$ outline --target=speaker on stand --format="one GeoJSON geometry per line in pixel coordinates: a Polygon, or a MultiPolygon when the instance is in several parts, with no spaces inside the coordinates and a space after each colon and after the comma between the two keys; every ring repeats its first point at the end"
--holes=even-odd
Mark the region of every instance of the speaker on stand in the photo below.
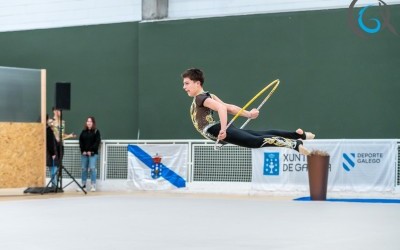
{"type": "MultiPolygon", "coordinates": [[[[59,165],[58,172],[56,176],[57,179],[55,192],[63,192],[62,177],[62,170],[73,180],[64,187],[69,185],[74,181],[80,189],[86,194],[87,193],[84,189],[69,172],[62,164],[64,150],[63,149],[63,140],[62,136],[64,127],[62,125],[62,114],[63,110],[70,110],[71,106],[71,83],[67,82],[57,82],[55,86],[55,104],[54,108],[60,111],[59,133],[60,142],[59,143],[59,149],[60,154],[58,159],[59,165]]],[[[46,189],[49,187],[53,180],[51,179],[47,185],[46,189]]]]}
{"type": "Polygon", "coordinates": [[[55,94],[55,108],[58,110],[70,110],[71,102],[71,83],[65,82],[58,82],[56,83],[55,94]]]}

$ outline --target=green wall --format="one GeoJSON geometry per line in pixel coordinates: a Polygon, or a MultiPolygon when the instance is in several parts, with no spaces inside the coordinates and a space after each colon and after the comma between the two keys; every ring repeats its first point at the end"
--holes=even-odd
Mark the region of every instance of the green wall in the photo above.
{"type": "Polygon", "coordinates": [[[0,66],[47,69],[47,112],[52,116],[51,108],[54,104],[55,90],[55,83],[59,81],[71,82],[71,111],[63,111],[63,116],[67,122],[66,132],[73,132],[79,135],[88,116],[95,116],[99,128],[104,139],[117,139],[136,138],[137,132],[137,97],[138,59],[137,55],[138,39],[138,23],[124,23],[118,24],[87,26],[53,29],[0,33],[0,45],[1,51],[0,66]]]}
{"type": "MultiPolygon", "coordinates": [[[[280,87],[262,109],[259,118],[251,122],[247,127],[254,129],[276,128],[293,130],[299,127],[315,132],[319,138],[398,138],[400,133],[400,117],[399,113],[400,101],[400,37],[390,33],[387,29],[365,39],[356,36],[347,25],[347,9],[256,15],[217,18],[144,23],[139,26],[140,93],[139,106],[139,127],[143,138],[186,138],[197,139],[202,138],[194,129],[189,118],[189,107],[192,101],[182,89],[180,73],[188,67],[201,67],[206,73],[205,89],[215,93],[224,101],[242,106],[267,84],[277,78],[281,80],[280,87]]],[[[391,21],[400,34],[400,5],[391,6],[391,21]]],[[[235,123],[239,126],[244,120],[235,123]]]]}
{"type": "MultiPolygon", "coordinates": [[[[258,129],[277,128],[291,130],[301,127],[316,133],[319,138],[398,138],[400,131],[400,116],[398,112],[400,104],[400,37],[391,33],[386,29],[364,39],[355,35],[347,25],[347,9],[283,13],[154,22],[137,22],[41,30],[0,33],[0,66],[47,69],[47,100],[49,113],[54,100],[54,83],[58,81],[70,81],[72,85],[72,110],[63,112],[67,123],[67,132],[79,133],[88,115],[95,115],[104,139],[136,139],[140,129],[140,139],[202,139],[192,126],[189,115],[191,100],[182,89],[181,72],[190,67],[201,67],[206,73],[205,89],[215,93],[226,102],[242,106],[267,84],[278,78],[282,81],[280,87],[262,109],[259,119],[252,121],[247,128],[258,129]]],[[[390,6],[392,24],[400,32],[400,5],[390,6]]],[[[376,16],[376,9],[367,13],[376,16]]],[[[239,120],[238,126],[245,120],[239,120]]]]}

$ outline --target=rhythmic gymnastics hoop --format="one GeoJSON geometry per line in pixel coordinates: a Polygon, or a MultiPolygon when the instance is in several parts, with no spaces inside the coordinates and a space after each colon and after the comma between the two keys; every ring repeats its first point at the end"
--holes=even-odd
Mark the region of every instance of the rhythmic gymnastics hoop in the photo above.
{"type": "MultiPolygon", "coordinates": [[[[257,108],[257,110],[260,110],[261,108],[270,97],[275,91],[279,85],[280,81],[279,79],[276,79],[265,87],[260,91],[249,101],[243,106],[240,110],[231,120],[227,125],[226,129],[238,118],[243,111],[265,92],[273,86],[272,90],[271,90],[261,103],[257,108]]],[[[218,138],[214,146],[214,150],[216,150],[220,149],[223,145],[218,146],[219,140],[218,138]]],[[[244,124],[240,127],[240,129],[244,128],[252,119],[248,118],[244,124]]]]}

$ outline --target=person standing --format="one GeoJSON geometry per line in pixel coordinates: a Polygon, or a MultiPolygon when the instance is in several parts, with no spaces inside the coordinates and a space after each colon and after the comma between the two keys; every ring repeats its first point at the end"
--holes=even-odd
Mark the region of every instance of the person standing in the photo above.
{"type": "Polygon", "coordinates": [[[98,152],[101,140],[100,133],[96,126],[95,117],[91,116],[87,118],[84,128],[81,133],[79,138],[79,142],[81,154],[82,178],[82,186],[86,189],[87,180],[89,171],[90,171],[91,187],[90,191],[95,193],[96,189],[96,179],[97,177],[96,164],[98,156],[98,152]]]}
{"type": "Polygon", "coordinates": [[[60,134],[60,129],[61,131],[61,135],[62,141],[63,141],[70,138],[76,138],[76,136],[73,132],[69,134],[65,133],[65,121],[60,118],[61,114],[61,110],[58,109],[54,107],[52,109],[54,116],[52,119],[48,119],[47,122],[48,126],[50,126],[50,127],[53,132],[56,142],[56,147],[57,153],[56,151],[57,159],[58,159],[56,165],[57,167],[59,165],[59,161],[62,160],[64,153],[64,145],[61,145],[60,134]]]}
{"type": "MultiPolygon", "coordinates": [[[[56,176],[58,168],[57,169],[59,156],[58,154],[56,138],[55,139],[54,133],[49,123],[50,122],[46,122],[46,164],[49,168],[50,175],[51,179],[52,187],[56,188],[57,182],[57,178],[56,176]]],[[[49,121],[48,116],[47,114],[46,117],[46,121],[49,121]]]]}

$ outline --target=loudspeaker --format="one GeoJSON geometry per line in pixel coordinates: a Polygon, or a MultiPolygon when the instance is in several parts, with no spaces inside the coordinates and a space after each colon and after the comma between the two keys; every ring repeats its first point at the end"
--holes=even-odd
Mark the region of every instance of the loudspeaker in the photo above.
{"type": "Polygon", "coordinates": [[[62,82],[58,82],[56,83],[55,92],[55,108],[61,110],[70,110],[71,87],[71,83],[62,82]]]}

